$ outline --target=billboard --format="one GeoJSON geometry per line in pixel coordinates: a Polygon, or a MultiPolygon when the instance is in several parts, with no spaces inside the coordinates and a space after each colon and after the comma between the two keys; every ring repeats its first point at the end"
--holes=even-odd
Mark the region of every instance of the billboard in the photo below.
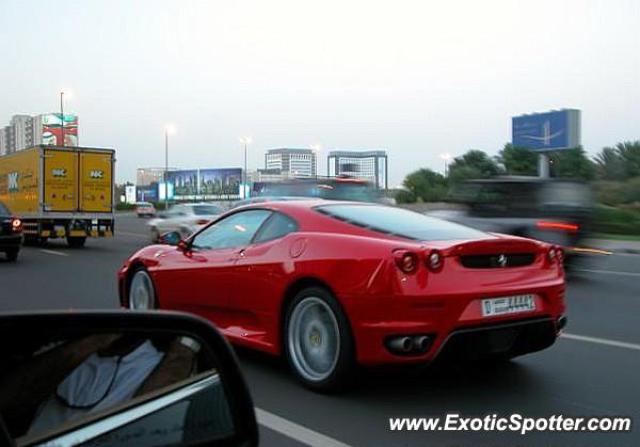
{"type": "Polygon", "coordinates": [[[42,144],[48,145],[69,146],[78,146],[78,116],[74,114],[64,114],[63,120],[60,113],[50,113],[41,115],[40,121],[42,136],[42,144]],[[64,145],[62,141],[62,127],[64,124],[64,145]]]}
{"type": "Polygon", "coordinates": [[[516,147],[520,147],[540,152],[561,150],[580,146],[580,111],[573,109],[563,109],[563,110],[517,116],[512,118],[512,144],[516,147]]]}
{"type": "Polygon", "coordinates": [[[226,199],[230,198],[234,199],[240,197],[240,185],[242,181],[242,170],[239,168],[225,168],[221,169],[201,169],[199,172],[199,193],[205,200],[210,199],[226,199]]]}
{"type": "Polygon", "coordinates": [[[198,170],[194,169],[189,170],[184,170],[168,171],[168,182],[173,185],[173,194],[176,199],[195,199],[198,194],[198,170]]]}
{"type": "Polygon", "coordinates": [[[136,201],[141,202],[154,202],[158,201],[158,184],[151,184],[153,185],[137,186],[136,189],[136,201]]]}
{"type": "MultiPolygon", "coordinates": [[[[242,177],[242,170],[239,168],[209,168],[205,169],[176,170],[168,172],[169,192],[169,199],[173,198],[177,200],[223,200],[236,199],[240,198],[240,193],[242,177]]],[[[162,190],[158,196],[164,196],[162,190]]]]}

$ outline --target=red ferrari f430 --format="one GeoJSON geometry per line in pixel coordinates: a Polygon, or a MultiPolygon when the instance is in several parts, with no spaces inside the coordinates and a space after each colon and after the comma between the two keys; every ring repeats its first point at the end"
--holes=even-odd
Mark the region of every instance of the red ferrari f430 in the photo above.
{"type": "Polygon", "coordinates": [[[423,364],[438,358],[474,359],[484,357],[504,359],[540,350],[553,344],[565,323],[563,250],[548,244],[524,238],[487,233],[399,208],[375,204],[313,200],[260,203],[231,210],[184,241],[171,233],[164,238],[169,245],[151,245],[130,256],[119,272],[119,287],[122,305],[131,309],[171,309],[195,313],[215,323],[232,343],[285,356],[296,376],[306,385],[317,390],[331,390],[346,384],[356,365],[423,364]]]}

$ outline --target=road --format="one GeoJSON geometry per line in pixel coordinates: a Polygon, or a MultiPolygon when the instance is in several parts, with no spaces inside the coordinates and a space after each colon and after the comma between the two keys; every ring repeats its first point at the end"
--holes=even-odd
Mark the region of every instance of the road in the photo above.
{"type": "MultiPolygon", "coordinates": [[[[567,292],[569,324],[563,337],[552,348],[497,366],[453,367],[416,371],[363,371],[355,388],[344,395],[330,396],[315,394],[299,386],[288,372],[283,361],[243,350],[239,351],[240,361],[253,395],[261,425],[262,445],[284,446],[309,444],[319,445],[388,446],[477,446],[599,445],[640,446],[640,372],[640,256],[627,254],[596,257],[578,268],[570,277],[567,292]],[[568,416],[628,416],[634,418],[635,428],[631,433],[543,433],[522,435],[505,432],[391,432],[388,423],[390,417],[441,417],[453,412],[468,416],[519,413],[528,417],[550,416],[556,414],[568,416]]],[[[0,262],[0,311],[73,308],[82,309],[113,308],[118,305],[115,275],[124,258],[148,242],[144,221],[129,215],[118,215],[115,239],[89,241],[84,249],[71,249],[55,241],[42,248],[30,247],[24,249],[18,263],[0,262]]]]}

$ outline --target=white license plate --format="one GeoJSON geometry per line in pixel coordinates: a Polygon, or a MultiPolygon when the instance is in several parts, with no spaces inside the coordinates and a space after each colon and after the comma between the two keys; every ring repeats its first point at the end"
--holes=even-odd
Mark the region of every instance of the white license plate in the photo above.
{"type": "Polygon", "coordinates": [[[483,317],[487,317],[524,312],[535,310],[535,300],[533,294],[528,294],[526,295],[518,295],[487,299],[482,299],[482,313],[483,317]]]}

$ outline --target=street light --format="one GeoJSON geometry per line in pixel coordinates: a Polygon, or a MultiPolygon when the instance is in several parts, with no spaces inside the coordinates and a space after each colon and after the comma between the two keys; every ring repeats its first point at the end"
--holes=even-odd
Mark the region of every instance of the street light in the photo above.
{"type": "Polygon", "coordinates": [[[444,174],[446,178],[448,175],[448,166],[449,162],[452,158],[451,154],[447,153],[443,153],[439,155],[441,159],[444,160],[445,165],[444,174]]]}
{"type": "Polygon", "coordinates": [[[176,130],[174,125],[169,124],[165,126],[165,161],[164,184],[164,207],[165,213],[168,209],[168,195],[169,191],[168,184],[168,162],[169,140],[169,135],[175,134],[176,130]]]}
{"type": "Polygon", "coordinates": [[[68,89],[61,89],[60,94],[60,108],[61,130],[61,138],[63,148],[65,145],[65,141],[64,126],[65,122],[64,117],[64,96],[66,92],[68,99],[71,95],[71,91],[68,89]]]}
{"type": "Polygon", "coordinates": [[[243,198],[247,198],[247,147],[252,141],[251,137],[244,136],[239,139],[240,143],[244,146],[244,160],[243,181],[243,198]]]}

